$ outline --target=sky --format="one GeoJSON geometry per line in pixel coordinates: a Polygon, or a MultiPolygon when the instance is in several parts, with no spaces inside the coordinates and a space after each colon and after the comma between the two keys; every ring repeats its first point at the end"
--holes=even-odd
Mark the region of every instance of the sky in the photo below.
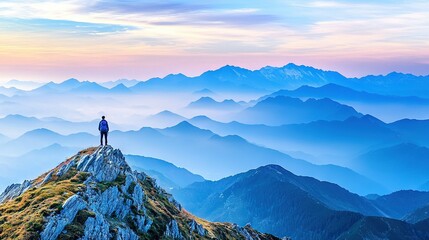
{"type": "Polygon", "coordinates": [[[26,0],[1,0],[0,5],[0,82],[12,79],[39,81],[61,81],[73,77],[80,80],[109,81],[123,78],[143,80],[172,73],[183,73],[190,76],[198,75],[207,70],[216,69],[227,64],[256,69],[266,66],[283,66],[290,62],[338,71],[349,77],[358,77],[370,74],[386,74],[393,71],[412,73],[418,75],[429,75],[429,1],[386,0],[382,1],[331,0],[283,0],[233,0],[200,1],[182,0],[145,1],[119,0],[26,0]]]}

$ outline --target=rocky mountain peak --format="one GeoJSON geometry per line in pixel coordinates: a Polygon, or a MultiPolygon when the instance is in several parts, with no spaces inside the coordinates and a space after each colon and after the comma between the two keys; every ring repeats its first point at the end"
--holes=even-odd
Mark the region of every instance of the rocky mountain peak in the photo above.
{"type": "Polygon", "coordinates": [[[23,239],[197,239],[277,239],[270,235],[260,233],[247,226],[243,227],[225,223],[212,223],[195,217],[182,208],[180,204],[175,201],[172,196],[157,186],[154,180],[145,174],[131,170],[120,150],[108,146],[95,148],[90,148],[82,151],[68,159],[50,171],[33,180],[9,186],[0,197],[0,239],[18,238],[23,239]]]}

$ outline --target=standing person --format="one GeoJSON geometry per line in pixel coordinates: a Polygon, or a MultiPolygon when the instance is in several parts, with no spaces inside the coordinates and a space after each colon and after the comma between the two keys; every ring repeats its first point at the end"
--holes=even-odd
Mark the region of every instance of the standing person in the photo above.
{"type": "Polygon", "coordinates": [[[103,143],[103,135],[105,140],[105,145],[107,145],[107,137],[109,130],[108,122],[105,120],[105,116],[102,116],[102,119],[99,124],[99,128],[98,128],[100,132],[100,144],[102,147],[103,143]]]}

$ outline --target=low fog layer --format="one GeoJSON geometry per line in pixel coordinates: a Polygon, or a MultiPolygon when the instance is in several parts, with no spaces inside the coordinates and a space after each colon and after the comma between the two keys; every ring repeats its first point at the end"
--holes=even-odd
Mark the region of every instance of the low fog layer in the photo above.
{"type": "MultiPolygon", "coordinates": [[[[422,169],[428,169],[429,143],[426,137],[429,131],[429,99],[424,98],[423,93],[429,86],[421,86],[413,97],[414,84],[423,77],[411,78],[409,87],[393,87],[390,81],[399,81],[397,74],[393,80],[390,75],[378,77],[377,84],[386,87],[378,90],[366,77],[359,80],[345,78],[339,74],[296,65],[287,65],[282,68],[251,71],[240,68],[229,66],[192,78],[181,75],[172,75],[143,82],[123,80],[101,84],[71,79],[61,83],[52,83],[20,89],[30,83],[13,82],[1,89],[0,102],[0,189],[12,183],[36,177],[42,172],[48,170],[78,150],[99,144],[98,126],[101,115],[105,115],[110,124],[109,143],[121,149],[124,153],[154,158],[169,162],[210,180],[216,180],[270,164],[277,164],[298,175],[310,176],[337,184],[360,195],[375,193],[382,194],[403,189],[425,189],[429,180],[429,175],[422,169]]],[[[163,176],[159,178],[170,186],[175,185],[174,181],[163,176]]]]}

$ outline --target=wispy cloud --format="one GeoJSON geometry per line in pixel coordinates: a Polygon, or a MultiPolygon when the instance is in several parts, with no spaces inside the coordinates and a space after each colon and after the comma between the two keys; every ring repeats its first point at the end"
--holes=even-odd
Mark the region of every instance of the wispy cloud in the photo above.
{"type": "Polygon", "coordinates": [[[132,15],[134,19],[148,24],[161,25],[200,25],[204,24],[213,25],[217,24],[237,26],[251,26],[255,24],[262,24],[271,23],[279,19],[277,16],[259,12],[259,9],[251,8],[235,8],[231,9],[221,5],[212,4],[203,4],[186,2],[170,1],[158,2],[160,1],[128,1],[104,0],[82,8],[84,12],[88,11],[91,12],[117,14],[128,14],[132,15]]]}
{"type": "Polygon", "coordinates": [[[185,13],[199,11],[209,9],[211,8],[208,5],[193,3],[174,1],[134,1],[126,0],[122,1],[114,0],[102,0],[96,2],[93,4],[86,7],[86,10],[93,12],[106,12],[104,11],[119,13],[123,14],[132,13],[137,13],[156,14],[185,13]]]}
{"type": "MultiPolygon", "coordinates": [[[[240,65],[239,58],[230,56],[263,56],[265,61],[270,58],[287,62],[297,59],[306,64],[305,58],[310,64],[317,60],[321,64],[337,59],[333,69],[339,64],[345,66],[354,62],[394,59],[398,62],[408,61],[416,63],[427,63],[429,58],[429,8],[429,2],[421,0],[404,1],[400,0],[373,1],[365,0],[311,0],[307,1],[293,0],[288,1],[272,0],[263,1],[229,0],[208,1],[170,0],[163,1],[143,0],[90,0],[86,1],[74,0],[53,1],[49,0],[5,0],[0,3],[0,63],[7,63],[10,69],[17,69],[24,63],[34,63],[42,66],[57,66],[60,62],[78,64],[89,69],[101,60],[111,64],[107,67],[122,73],[118,63],[126,62],[130,67],[139,68],[155,64],[143,56],[169,56],[179,58],[185,56],[203,56],[217,62],[223,59],[234,59],[232,64],[240,65]],[[140,61],[133,60],[132,56],[139,56],[140,61]]],[[[207,68],[195,61],[192,68],[207,68]]],[[[240,60],[247,64],[251,58],[240,60]]],[[[362,64],[356,64],[357,69],[362,69],[362,64]]]]}
{"type": "Polygon", "coordinates": [[[11,31],[36,31],[55,32],[65,34],[70,34],[83,35],[87,34],[90,35],[105,34],[121,32],[136,29],[132,26],[126,26],[110,24],[94,23],[85,22],[81,22],[66,20],[42,19],[38,18],[34,19],[12,18],[0,18],[0,26],[3,26],[3,29],[7,29],[11,31]]]}
{"type": "Polygon", "coordinates": [[[241,12],[237,11],[238,12],[232,12],[221,14],[214,14],[212,13],[199,16],[196,20],[200,20],[204,22],[215,23],[220,23],[233,25],[246,26],[252,26],[261,24],[265,24],[272,23],[280,19],[274,15],[266,14],[241,12]]]}
{"type": "Polygon", "coordinates": [[[187,16],[183,16],[179,19],[175,20],[171,19],[167,19],[159,21],[158,20],[147,22],[147,23],[155,25],[166,25],[164,26],[172,25],[172,26],[176,25],[199,26],[199,27],[221,25],[227,27],[236,27],[251,28],[257,25],[269,24],[278,21],[279,18],[273,15],[263,14],[234,12],[234,13],[229,12],[225,11],[226,12],[217,11],[219,12],[208,12],[193,14],[187,16]]]}

